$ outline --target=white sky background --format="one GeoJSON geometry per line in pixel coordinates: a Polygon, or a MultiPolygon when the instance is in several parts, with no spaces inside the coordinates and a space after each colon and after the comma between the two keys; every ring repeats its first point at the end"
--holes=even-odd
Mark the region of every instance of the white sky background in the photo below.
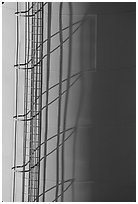
{"type": "Polygon", "coordinates": [[[13,124],[14,96],[14,69],[13,64],[14,66],[15,52],[15,38],[16,40],[15,31],[16,33],[15,24],[15,15],[14,15],[16,3],[7,3],[3,5],[2,14],[2,68],[3,66],[2,75],[2,80],[3,78],[2,85],[2,101],[3,105],[2,106],[2,110],[3,114],[2,115],[3,127],[2,131],[3,135],[2,142],[2,181],[3,179],[2,186],[2,197],[3,201],[11,201],[11,195],[12,183],[11,185],[12,177],[12,173],[11,168],[13,164],[13,128],[14,128],[13,124]]]}

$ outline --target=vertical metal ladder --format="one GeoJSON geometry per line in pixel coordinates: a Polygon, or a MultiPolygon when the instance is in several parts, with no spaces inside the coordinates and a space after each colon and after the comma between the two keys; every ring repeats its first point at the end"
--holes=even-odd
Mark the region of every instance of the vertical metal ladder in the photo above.
{"type": "MultiPolygon", "coordinates": [[[[26,172],[26,169],[28,169],[28,165],[24,167],[23,174],[23,184],[22,201],[34,202],[35,198],[37,202],[39,199],[38,194],[39,196],[39,187],[40,165],[39,161],[40,159],[40,148],[39,146],[41,142],[41,119],[42,97],[42,61],[43,51],[42,47],[43,37],[43,8],[42,3],[32,3],[31,14],[29,11],[26,16],[28,19],[28,37],[25,35],[28,42],[29,49],[26,42],[26,50],[28,50],[28,55],[30,58],[31,63],[27,63],[25,73],[25,91],[24,104],[26,111],[27,116],[24,122],[24,154],[24,163],[29,160],[29,171],[26,172]]],[[[29,8],[29,2],[28,4],[28,10],[29,8]]]]}

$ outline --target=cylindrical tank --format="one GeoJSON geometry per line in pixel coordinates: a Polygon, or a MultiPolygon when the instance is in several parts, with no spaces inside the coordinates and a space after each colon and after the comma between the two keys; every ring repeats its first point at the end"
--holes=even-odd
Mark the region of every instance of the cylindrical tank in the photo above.
{"type": "MultiPolygon", "coordinates": [[[[48,28],[49,13],[47,7],[49,3],[44,5],[44,16],[43,37],[44,41],[43,48],[43,79],[42,92],[44,92],[42,98],[42,116],[41,120],[42,124],[41,135],[41,153],[39,191],[39,201],[43,201],[44,183],[45,183],[45,201],[61,201],[94,202],[120,202],[118,201],[130,202],[135,201],[136,197],[135,173],[135,156],[136,152],[135,141],[135,118],[135,92],[136,82],[135,78],[136,70],[136,59],[135,55],[136,33],[135,29],[136,3],[104,3],[92,2],[88,3],[72,2],[65,2],[61,3],[55,2],[51,2],[51,15],[50,19],[51,27],[48,28]],[[50,70],[49,75],[49,80],[48,109],[44,108],[46,105],[47,74],[48,66],[50,70]],[[48,48],[48,34],[50,28],[50,47],[49,66],[47,62],[48,48]],[[46,156],[46,178],[44,182],[44,159],[46,156]],[[46,134],[47,136],[46,155],[44,148],[46,134]],[[61,97],[59,93],[60,89],[60,78],[62,82],[61,97]],[[57,145],[57,138],[59,138],[59,148],[57,145]],[[46,118],[46,110],[49,111],[46,118]],[[47,135],[46,132],[46,121],[47,123],[47,135]],[[61,108],[59,117],[59,107],[61,108]],[[62,66],[62,75],[61,72],[61,64],[62,66]]],[[[23,154],[23,123],[18,122],[17,143],[17,165],[22,164],[23,154]]],[[[22,114],[23,110],[24,88],[24,71],[21,69],[19,76],[19,102],[18,114],[22,114]]],[[[24,17],[19,16],[20,22],[20,62],[24,61],[24,17]]],[[[16,191],[15,201],[22,201],[22,173],[16,172],[16,191]]],[[[10,147],[12,138],[8,139],[8,128],[4,128],[5,135],[3,141],[10,147]]],[[[3,200],[6,201],[6,177],[3,169],[3,200]]],[[[11,170],[4,160],[4,167],[7,177],[11,179],[7,172],[11,170]]],[[[25,2],[18,5],[22,11],[25,7],[25,2]]],[[[14,77],[10,75],[10,80],[14,81],[14,77]]],[[[11,165],[11,154],[8,158],[11,165]]],[[[10,196],[8,196],[7,201],[11,201],[10,196]]],[[[9,121],[9,130],[11,130],[11,125],[9,121]]],[[[12,39],[15,41],[15,32],[12,39]]],[[[6,64],[4,60],[4,66],[9,67],[6,64]]],[[[5,41],[7,37],[2,37],[5,41]]],[[[13,20],[15,19],[10,12],[13,20]]],[[[14,11],[16,6],[14,2],[14,11]]]]}

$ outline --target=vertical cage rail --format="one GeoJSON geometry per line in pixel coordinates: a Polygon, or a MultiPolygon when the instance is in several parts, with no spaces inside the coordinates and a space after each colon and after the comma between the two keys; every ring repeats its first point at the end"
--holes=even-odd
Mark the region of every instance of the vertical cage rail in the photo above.
{"type": "MultiPolygon", "coordinates": [[[[24,109],[25,119],[27,119],[27,104],[28,96],[27,98],[28,92],[28,70],[26,64],[25,66],[25,78],[24,93],[24,109]]],[[[23,145],[23,165],[25,165],[26,160],[26,147],[27,131],[27,121],[24,121],[24,130],[23,145]]],[[[27,27],[29,23],[28,22],[29,19],[25,18],[25,64],[27,63],[28,59],[27,53],[28,53],[27,45],[27,41],[28,37],[27,32],[28,27],[27,27]]],[[[25,166],[23,168],[22,183],[22,202],[24,202],[24,192],[26,183],[25,180],[26,180],[25,175],[25,166]]],[[[27,10],[29,6],[28,6],[26,2],[25,5],[25,10],[27,10]]],[[[29,46],[28,47],[29,49],[29,46]]]]}
{"type": "MultiPolygon", "coordinates": [[[[17,14],[16,21],[16,64],[18,64],[19,58],[19,21],[18,16],[17,14]]],[[[14,127],[14,166],[16,166],[16,159],[17,143],[17,120],[15,120],[14,127]]],[[[19,114],[18,113],[18,70],[17,68],[15,75],[16,73],[16,86],[15,101],[15,115],[19,114]]],[[[16,184],[16,173],[14,170],[13,177],[13,202],[15,201],[16,184]]],[[[18,2],[17,4],[17,13],[18,11],[18,2]]]]}
{"type": "Polygon", "coordinates": [[[46,181],[45,183],[46,179],[46,156],[45,156],[47,153],[47,143],[48,127],[48,110],[49,94],[49,86],[50,70],[50,48],[51,42],[50,44],[51,38],[50,40],[51,32],[51,12],[52,6],[51,8],[51,3],[48,3],[48,12],[47,29],[47,62],[46,66],[47,70],[46,75],[46,106],[45,121],[46,119],[45,124],[45,134],[44,143],[45,141],[44,150],[44,159],[43,176],[43,202],[45,202],[45,195],[46,181]]]}

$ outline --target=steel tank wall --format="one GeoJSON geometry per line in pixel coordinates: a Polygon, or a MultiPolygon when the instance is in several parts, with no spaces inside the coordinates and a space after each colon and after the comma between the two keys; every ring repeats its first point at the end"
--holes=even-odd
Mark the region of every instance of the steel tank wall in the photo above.
{"type": "MultiPolygon", "coordinates": [[[[84,78],[84,94],[82,99],[83,101],[77,134],[76,151],[75,174],[75,201],[93,201],[98,202],[117,201],[135,201],[136,197],[135,180],[135,155],[136,151],[135,144],[135,106],[135,90],[136,82],[135,78],[136,69],[135,65],[136,61],[135,54],[136,33],[135,29],[136,25],[135,20],[135,3],[89,3],[89,15],[96,14],[97,16],[97,42],[96,63],[97,61],[96,71],[85,72],[83,76],[84,78]]],[[[84,58],[87,58],[84,47],[83,58],[83,64],[85,68],[88,67],[88,61],[84,58]]],[[[87,45],[88,37],[83,37],[83,44],[87,45]]],[[[83,31],[85,36],[87,36],[87,32],[83,31]]],[[[75,111],[76,106],[72,109],[75,111]]]]}

